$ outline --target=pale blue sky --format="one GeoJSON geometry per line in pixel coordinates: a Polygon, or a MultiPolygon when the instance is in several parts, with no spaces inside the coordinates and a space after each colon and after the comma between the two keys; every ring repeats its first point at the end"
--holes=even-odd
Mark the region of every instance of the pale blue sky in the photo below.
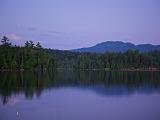
{"type": "Polygon", "coordinates": [[[25,40],[29,40],[40,41],[44,47],[50,48],[61,49],[71,49],[75,48],[91,46],[101,42],[108,41],[114,41],[120,40],[126,42],[131,42],[137,44],[143,43],[160,44],[160,0],[0,0],[0,36],[7,35],[11,39],[18,44],[23,44],[25,40]]]}

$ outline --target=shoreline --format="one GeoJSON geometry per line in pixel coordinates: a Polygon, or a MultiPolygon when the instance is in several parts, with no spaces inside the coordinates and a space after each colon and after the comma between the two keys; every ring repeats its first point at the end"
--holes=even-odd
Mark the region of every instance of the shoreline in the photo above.
{"type": "Polygon", "coordinates": [[[0,72],[24,72],[27,71],[34,72],[38,71],[36,72],[41,71],[46,71],[44,70],[43,70],[39,69],[41,70],[35,69],[0,69],[0,72]]]}
{"type": "Polygon", "coordinates": [[[107,71],[134,71],[132,72],[137,71],[152,71],[150,72],[155,71],[160,71],[160,68],[128,68],[114,69],[107,68],[99,69],[79,69],[65,68],[57,68],[57,69],[61,70],[59,69],[66,70],[64,69],[71,70],[78,70],[91,71],[102,71],[100,70],[107,71]]]}
{"type": "MultiPolygon", "coordinates": [[[[160,68],[128,68],[114,69],[107,68],[97,69],[79,69],[65,68],[55,68],[58,70],[62,70],[60,69],[65,70],[77,70],[92,71],[102,71],[100,70],[107,71],[134,71],[132,72],[137,71],[151,71],[149,72],[156,71],[160,71],[160,68]]],[[[42,71],[44,70],[40,70],[34,69],[36,70],[32,69],[0,69],[0,72],[17,72],[32,71],[42,71]]]]}

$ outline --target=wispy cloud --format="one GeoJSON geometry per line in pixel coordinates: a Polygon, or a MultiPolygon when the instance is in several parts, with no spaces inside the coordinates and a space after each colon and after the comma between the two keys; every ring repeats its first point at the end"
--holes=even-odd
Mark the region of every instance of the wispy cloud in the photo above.
{"type": "Polygon", "coordinates": [[[20,45],[24,45],[25,41],[23,37],[14,33],[10,33],[12,34],[5,34],[1,35],[0,39],[1,38],[4,36],[7,36],[11,43],[14,45],[14,44],[22,46],[20,45]]]}
{"type": "Polygon", "coordinates": [[[33,33],[40,34],[38,35],[45,36],[52,36],[61,34],[61,32],[54,30],[48,30],[42,29],[44,30],[34,27],[28,27],[27,30],[28,32],[33,33]]]}
{"type": "Polygon", "coordinates": [[[12,33],[13,34],[7,34],[6,36],[11,40],[22,40],[22,37],[16,34],[12,33]]]}
{"type": "Polygon", "coordinates": [[[48,37],[52,36],[56,36],[60,34],[60,32],[56,31],[49,31],[45,32],[39,34],[42,36],[46,36],[44,37],[50,36],[48,37]]]}

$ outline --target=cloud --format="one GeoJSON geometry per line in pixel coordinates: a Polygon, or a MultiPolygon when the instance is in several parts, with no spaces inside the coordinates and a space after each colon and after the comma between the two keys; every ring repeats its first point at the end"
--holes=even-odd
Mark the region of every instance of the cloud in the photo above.
{"type": "Polygon", "coordinates": [[[48,31],[48,33],[53,34],[60,34],[62,32],[56,31],[48,31]]]}
{"type": "Polygon", "coordinates": [[[12,44],[13,45],[20,45],[20,46],[24,45],[25,41],[23,37],[14,33],[10,33],[12,34],[8,34],[0,35],[2,39],[3,36],[9,37],[8,38],[12,44]]]}
{"type": "Polygon", "coordinates": [[[16,34],[12,33],[12,34],[5,35],[11,40],[22,40],[22,37],[16,34]]]}
{"type": "Polygon", "coordinates": [[[42,29],[44,30],[40,29],[39,29],[35,27],[28,27],[27,30],[28,32],[34,34],[32,33],[36,34],[35,33],[41,36],[53,36],[61,34],[61,32],[54,30],[46,30],[42,29]]]}

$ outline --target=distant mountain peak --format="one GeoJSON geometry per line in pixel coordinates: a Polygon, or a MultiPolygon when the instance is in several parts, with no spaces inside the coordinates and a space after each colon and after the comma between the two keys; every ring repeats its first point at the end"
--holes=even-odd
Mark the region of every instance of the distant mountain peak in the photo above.
{"type": "Polygon", "coordinates": [[[110,52],[124,52],[130,49],[135,50],[139,50],[141,52],[145,52],[157,50],[160,50],[160,45],[144,44],[135,45],[135,44],[129,42],[115,41],[104,41],[106,42],[99,43],[91,47],[81,48],[72,50],[72,51],[77,52],[88,52],[103,53],[107,51],[110,52]]]}

